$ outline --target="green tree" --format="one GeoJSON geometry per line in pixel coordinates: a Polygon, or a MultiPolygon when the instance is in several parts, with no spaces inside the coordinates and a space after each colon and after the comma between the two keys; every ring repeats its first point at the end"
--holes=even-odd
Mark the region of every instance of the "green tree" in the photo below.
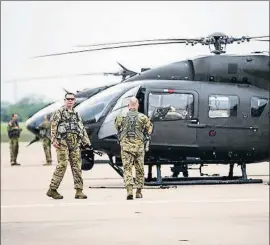
{"type": "Polygon", "coordinates": [[[13,113],[17,113],[19,116],[19,120],[21,121],[25,121],[36,112],[45,106],[49,104],[49,102],[44,99],[44,98],[36,96],[27,96],[29,97],[25,97],[20,100],[15,104],[1,103],[1,121],[5,122],[9,121],[11,116],[13,113]]]}

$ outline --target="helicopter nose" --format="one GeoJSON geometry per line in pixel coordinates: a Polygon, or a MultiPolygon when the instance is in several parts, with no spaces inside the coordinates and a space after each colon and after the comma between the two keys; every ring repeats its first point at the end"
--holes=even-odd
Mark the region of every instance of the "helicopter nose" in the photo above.
{"type": "Polygon", "coordinates": [[[30,131],[32,133],[36,135],[38,135],[39,129],[38,130],[38,125],[42,122],[42,118],[33,117],[29,118],[26,122],[26,129],[30,131]]]}

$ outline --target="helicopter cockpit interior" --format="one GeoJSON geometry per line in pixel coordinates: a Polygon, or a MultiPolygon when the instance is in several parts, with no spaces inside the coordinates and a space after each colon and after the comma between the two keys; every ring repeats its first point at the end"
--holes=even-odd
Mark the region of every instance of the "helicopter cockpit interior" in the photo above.
{"type": "Polygon", "coordinates": [[[156,121],[159,120],[169,121],[170,120],[178,120],[191,119],[193,115],[194,107],[194,98],[192,94],[186,93],[154,93],[150,92],[148,99],[148,116],[156,121]]]}

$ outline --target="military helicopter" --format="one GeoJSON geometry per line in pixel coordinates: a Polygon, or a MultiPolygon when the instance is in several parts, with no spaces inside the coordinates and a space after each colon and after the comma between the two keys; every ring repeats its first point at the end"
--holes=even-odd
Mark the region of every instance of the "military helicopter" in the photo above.
{"type": "MultiPolygon", "coordinates": [[[[95,149],[108,155],[110,164],[122,177],[120,150],[113,123],[116,116],[128,110],[128,98],[135,95],[140,103],[140,111],[152,119],[154,126],[154,130],[151,140],[150,148],[145,157],[145,165],[149,166],[148,176],[145,183],[149,185],[184,184],[197,182],[206,183],[242,183],[261,182],[262,180],[247,179],[246,164],[269,160],[269,94],[268,90],[270,81],[269,74],[269,54],[257,53],[246,55],[224,55],[226,45],[231,43],[249,41],[253,39],[259,41],[270,41],[257,39],[270,36],[233,38],[221,33],[215,33],[205,38],[195,39],[161,39],[103,44],[95,44],[91,49],[39,56],[43,57],[93,51],[116,48],[177,43],[213,45],[215,50],[211,51],[214,55],[196,58],[177,62],[152,69],[148,69],[125,80],[92,96],[78,105],[75,110],[79,112],[82,117],[95,149]],[[189,164],[224,164],[229,165],[229,176],[207,178],[203,177],[192,178],[188,176],[188,168],[189,164]],[[183,172],[184,178],[171,177],[162,179],[160,166],[164,164],[175,165],[171,170],[175,173],[183,172]],[[242,176],[233,176],[233,168],[236,163],[241,165],[242,176]],[[152,168],[155,164],[157,168],[157,178],[152,178],[152,168]],[[174,118],[169,116],[169,111],[175,108],[174,118]]],[[[94,152],[82,152],[83,170],[90,170],[94,163],[94,152]]],[[[27,123],[27,129],[34,133],[33,124],[40,118],[35,114],[27,123]]]]}

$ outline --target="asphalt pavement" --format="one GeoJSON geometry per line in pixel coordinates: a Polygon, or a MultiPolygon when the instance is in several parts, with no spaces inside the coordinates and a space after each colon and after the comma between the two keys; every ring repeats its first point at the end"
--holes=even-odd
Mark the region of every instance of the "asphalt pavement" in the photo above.
{"type": "MultiPolygon", "coordinates": [[[[45,160],[42,146],[39,142],[25,148],[26,143],[21,143],[18,161],[23,165],[16,167],[10,167],[8,143],[1,143],[1,245],[72,245],[76,244],[111,245],[205,245],[269,245],[269,187],[266,183],[269,179],[269,162],[248,165],[247,171],[250,178],[262,178],[264,182],[260,184],[222,185],[205,185],[181,186],[165,189],[148,187],[143,191],[144,199],[126,200],[126,193],[123,187],[123,181],[108,164],[95,165],[91,172],[83,172],[84,184],[84,192],[88,195],[88,199],[84,200],[73,199],[75,194],[70,166],[58,191],[65,197],[61,200],[54,200],[46,196],[52,174],[55,168],[56,161],[56,155],[53,149],[53,166],[42,166],[45,160]]],[[[228,172],[228,166],[206,166],[204,172],[224,174],[228,172]]],[[[171,174],[168,166],[161,169],[164,174],[171,174]]],[[[198,170],[191,170],[190,175],[198,175],[198,170]]],[[[240,173],[239,166],[235,173],[240,173]]]]}

